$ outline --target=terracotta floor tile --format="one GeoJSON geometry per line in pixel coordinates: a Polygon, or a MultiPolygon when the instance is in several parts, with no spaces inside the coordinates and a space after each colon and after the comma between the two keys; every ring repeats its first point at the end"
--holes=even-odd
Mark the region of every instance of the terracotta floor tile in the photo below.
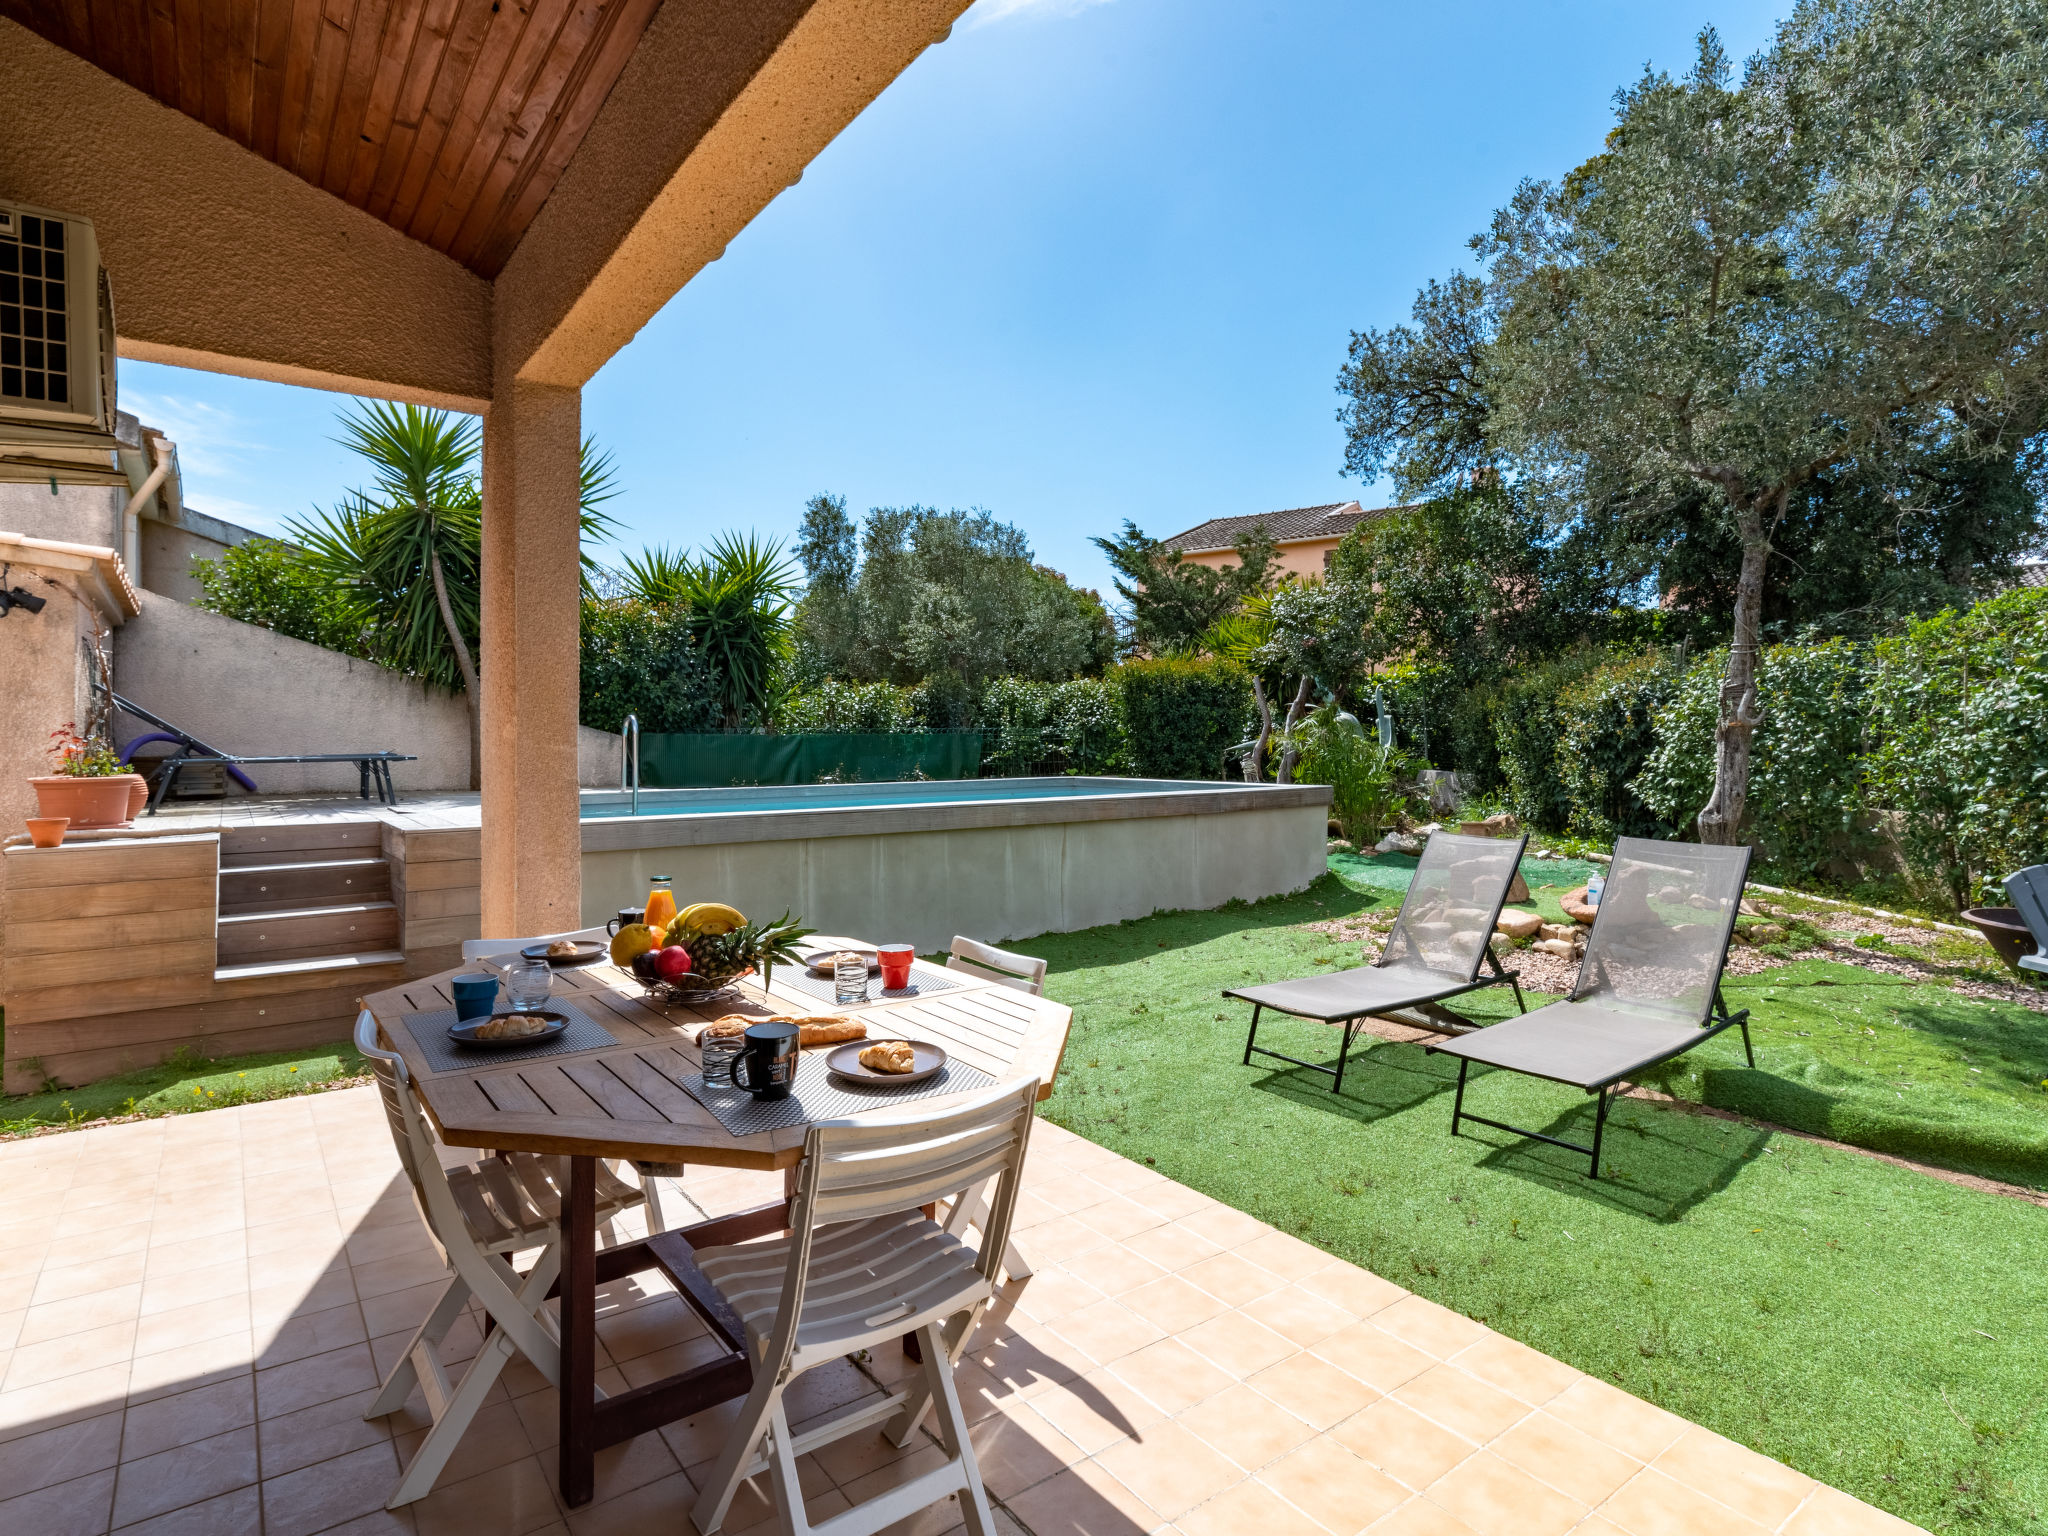
{"type": "Polygon", "coordinates": [[[1264,1224],[1243,1213],[1218,1204],[1179,1219],[1179,1225],[1227,1249],[1232,1249],[1254,1240],[1269,1230],[1264,1224]]]}
{"type": "Polygon", "coordinates": [[[217,1339],[234,1339],[239,1350],[247,1350],[252,1337],[246,1295],[228,1295],[185,1307],[141,1317],[137,1324],[134,1351],[138,1358],[185,1346],[217,1339]]]}
{"type": "Polygon", "coordinates": [[[1107,1369],[1093,1371],[1034,1396],[1027,1405],[1086,1453],[1091,1455],[1127,1437],[1141,1434],[1164,1421],[1165,1415],[1156,1405],[1107,1369]]]}
{"type": "Polygon", "coordinates": [[[24,1494],[54,1483],[66,1482],[116,1466],[120,1459],[123,1414],[117,1410],[0,1442],[0,1491],[9,1496],[24,1494]]]}
{"type": "Polygon", "coordinates": [[[1181,1340],[1225,1371],[1239,1378],[1250,1376],[1297,1352],[1291,1343],[1260,1324],[1235,1313],[1226,1314],[1179,1335],[1181,1340]]]}
{"type": "Polygon", "coordinates": [[[1134,1234],[1125,1241],[1126,1248],[1171,1272],[1181,1270],[1224,1251],[1211,1241],[1176,1222],[1134,1234]]]}
{"type": "Polygon", "coordinates": [[[231,1261],[246,1260],[247,1252],[246,1234],[238,1230],[169,1244],[152,1245],[147,1250],[147,1273],[152,1277],[193,1269],[212,1268],[231,1261]]]}
{"type": "Polygon", "coordinates": [[[997,1415],[975,1426],[970,1433],[984,1485],[993,1497],[1008,1499],[1086,1459],[1084,1451],[1031,1408],[1012,1415],[997,1415]]]}
{"type": "MultiPolygon", "coordinates": [[[[424,1498],[411,1507],[419,1536],[528,1536],[565,1518],[538,1460],[530,1457],[466,1480],[441,1482],[424,1498]]],[[[685,1504],[672,1510],[667,1525],[653,1528],[675,1533],[686,1529],[685,1504]]],[[[587,1506],[585,1513],[597,1516],[612,1500],[587,1506]]],[[[670,1474],[670,1487],[688,1488],[678,1475],[670,1474]]]]}
{"type": "Polygon", "coordinates": [[[1291,1536],[1324,1536],[1324,1528],[1256,1480],[1247,1480],[1182,1515],[1174,1528],[1185,1536],[1291,1536]]]}
{"type": "Polygon", "coordinates": [[[1125,1196],[1117,1195],[1105,1201],[1083,1208],[1075,1213],[1082,1222],[1109,1237],[1120,1242],[1137,1233],[1164,1225],[1166,1220],[1157,1212],[1125,1196]]]}
{"type": "Polygon", "coordinates": [[[1298,1282],[1305,1289],[1343,1307],[1356,1318],[1368,1317],[1412,1294],[1398,1285],[1353,1264],[1339,1263],[1315,1271],[1298,1282]]]}
{"type": "Polygon", "coordinates": [[[1765,1528],[1735,1513],[1731,1508],[1655,1470],[1645,1469],[1599,1507],[1598,1514],[1630,1536],[1757,1536],[1765,1528]]]}
{"type": "Polygon", "coordinates": [[[1409,1501],[1370,1528],[1371,1536],[1477,1536],[1467,1524],[1439,1506],[1419,1496],[1409,1501]]]}
{"type": "Polygon", "coordinates": [[[1170,1275],[1127,1292],[1120,1298],[1123,1304],[1170,1335],[1192,1328],[1228,1310],[1228,1303],[1177,1275],[1170,1275]]]}
{"type": "Polygon", "coordinates": [[[1676,1441],[1688,1427],[1687,1421],[1604,1382],[1588,1377],[1572,1385],[1545,1406],[1545,1411],[1592,1437],[1644,1462],[1650,1462],[1676,1441]]]}
{"type": "Polygon", "coordinates": [[[174,1347],[134,1359],[128,1372],[127,1397],[130,1405],[191,1391],[220,1382],[253,1377],[253,1345],[245,1332],[174,1347]]]}
{"type": "Polygon", "coordinates": [[[135,1332],[134,1322],[124,1322],[68,1335],[42,1343],[17,1347],[9,1357],[4,1378],[0,1378],[0,1389],[10,1393],[127,1361],[132,1355],[135,1332]]]}
{"type": "Polygon", "coordinates": [[[1434,1357],[1378,1329],[1370,1321],[1355,1324],[1314,1345],[1311,1351],[1383,1392],[1390,1392],[1438,1364],[1434,1357]]]}
{"type": "Polygon", "coordinates": [[[53,1303],[121,1287],[139,1286],[146,1271],[147,1251],[137,1248],[126,1252],[112,1252],[89,1261],[58,1266],[46,1264],[32,1276],[32,1290],[23,1303],[31,1306],[53,1303]]]}
{"type": "Polygon", "coordinates": [[[1373,1404],[1332,1429],[1333,1438],[1418,1492],[1474,1453],[1477,1447],[1389,1397],[1373,1404]]]}
{"type": "Polygon", "coordinates": [[[1293,1284],[1247,1303],[1242,1309],[1244,1314],[1263,1323],[1301,1347],[1308,1348],[1354,1324],[1356,1320],[1348,1310],[1298,1284],[1293,1284]]]}
{"type": "Polygon", "coordinates": [[[1178,1339],[1169,1337],[1129,1354],[1109,1366],[1113,1372],[1172,1416],[1232,1386],[1234,1379],[1178,1339]]]}
{"type": "Polygon", "coordinates": [[[142,1288],[140,1282],[29,1306],[16,1340],[16,1347],[47,1342],[73,1334],[132,1321],[137,1315],[142,1288]]]}
{"type": "Polygon", "coordinates": [[[1107,1244],[1090,1252],[1060,1262],[1058,1267],[1066,1273],[1090,1285],[1107,1297],[1118,1297],[1132,1290],[1154,1283],[1164,1277],[1167,1271],[1119,1244],[1107,1244]]]}
{"type": "MultiPolygon", "coordinates": [[[[695,1501],[695,1492],[687,1478],[679,1474],[633,1490],[614,1500],[593,1503],[568,1512],[565,1524],[540,1524],[531,1528],[531,1536],[555,1536],[563,1531],[578,1536],[691,1536],[695,1529],[687,1515],[695,1501]]],[[[423,1522],[420,1536],[489,1536],[482,1526],[442,1526],[431,1531],[423,1522]]],[[[719,1536],[742,1536],[729,1514],[719,1536]]]]}
{"type": "Polygon", "coordinates": [[[1016,1310],[1040,1322],[1049,1322],[1102,1300],[1104,1293],[1063,1266],[1039,1270],[1017,1288],[1015,1300],[1016,1310]]]}
{"type": "Polygon", "coordinates": [[[1311,1426],[1250,1387],[1238,1383],[1178,1415],[1178,1421],[1251,1473],[1291,1451],[1317,1433],[1311,1426]]]}
{"type": "Polygon", "coordinates": [[[1491,1443],[1488,1449],[1587,1506],[1596,1506],[1640,1471],[1640,1462],[1546,1414],[1538,1412],[1517,1424],[1491,1443]]]}
{"type": "Polygon", "coordinates": [[[139,1312],[145,1316],[218,1300],[230,1296],[246,1296],[250,1280],[247,1260],[238,1258],[229,1262],[197,1269],[174,1270],[166,1274],[150,1274],[144,1278],[139,1312]]]}
{"type": "Polygon", "coordinates": [[[1097,1364],[1108,1364],[1163,1337],[1165,1331],[1114,1300],[1106,1300],[1060,1319],[1051,1326],[1053,1333],[1079,1349],[1097,1364]]]}
{"type": "Polygon", "coordinates": [[[1452,1362],[1470,1373],[1533,1406],[1540,1406],[1580,1380],[1583,1373],[1526,1345],[1492,1333],[1456,1355],[1452,1362]]]}
{"type": "Polygon", "coordinates": [[[1782,1536],[1917,1536],[1921,1529],[1884,1511],[1877,1509],[1833,1488],[1818,1486],[1811,1498],[1782,1528],[1782,1536]]]}
{"type": "Polygon", "coordinates": [[[1339,1536],[1353,1536],[1408,1500],[1411,1492],[1332,1439],[1322,1435],[1259,1472],[1259,1479],[1339,1536]]]}
{"type": "Polygon", "coordinates": [[[1337,1262],[1326,1252],[1293,1236],[1273,1230],[1267,1230],[1237,1248],[1242,1256],[1292,1281],[1298,1281],[1337,1262]]]}
{"type": "Polygon", "coordinates": [[[258,1472],[256,1433],[253,1424],[136,1460],[124,1461],[120,1467],[113,1510],[113,1524],[120,1527],[256,1483],[258,1472]]]}
{"type": "Polygon", "coordinates": [[[1049,1330],[1035,1327],[1004,1332],[997,1337],[973,1341],[955,1372],[965,1394],[971,1368],[973,1389],[986,1394],[992,1402],[1011,1398],[1028,1399],[1093,1367],[1093,1361],[1049,1330]]]}
{"type": "Polygon", "coordinates": [[[1449,1365],[1437,1366],[1399,1387],[1391,1396],[1469,1440],[1484,1444],[1530,1413],[1530,1406],[1449,1365]]]}
{"type": "Polygon", "coordinates": [[[1428,1498],[1486,1536],[1564,1536],[1588,1514],[1587,1505],[1568,1497],[1484,1449],[1459,1464],[1427,1490],[1428,1498]]]}
{"type": "Polygon", "coordinates": [[[1319,1431],[1326,1431],[1360,1411],[1378,1395],[1373,1388],[1317,1356],[1301,1352],[1247,1378],[1246,1384],[1319,1431]]]}
{"type": "Polygon", "coordinates": [[[1659,1471],[1727,1505],[1769,1529],[1775,1529],[1805,1502],[1816,1486],[1815,1480],[1755,1451],[1702,1428],[1693,1427],[1651,1464],[1659,1471]]]}
{"type": "Polygon", "coordinates": [[[118,1536],[262,1536],[260,1489],[252,1484],[201,1502],[183,1507],[121,1529],[118,1536]]]}
{"type": "Polygon", "coordinates": [[[258,1371],[256,1379],[258,1417],[267,1419],[378,1386],[379,1382],[367,1344],[358,1344],[258,1371]]]}
{"type": "Polygon", "coordinates": [[[1240,1307],[1287,1284],[1282,1277],[1235,1251],[1224,1251],[1188,1266],[1181,1271],[1183,1277],[1234,1307],[1240,1307]]]}
{"type": "Polygon", "coordinates": [[[1244,1472],[1220,1452],[1170,1420],[1105,1449],[1094,1460],[1133,1491],[1162,1518],[1170,1520],[1243,1480],[1244,1472]]]}
{"type": "Polygon", "coordinates": [[[116,1475],[112,1468],[0,1501],[0,1531],[33,1533],[37,1536],[100,1536],[107,1530],[116,1475]]]}
{"type": "Polygon", "coordinates": [[[1109,1244],[1111,1240],[1070,1213],[1033,1227],[1027,1235],[1036,1261],[1040,1264],[1067,1264],[1079,1257],[1109,1244]]]}
{"type": "Polygon", "coordinates": [[[1373,1325],[1442,1360],[1447,1360],[1462,1350],[1482,1341],[1489,1334],[1485,1326],[1425,1298],[1411,1295],[1374,1314],[1373,1325]]]}
{"type": "MultiPolygon", "coordinates": [[[[121,1430],[121,1454],[124,1459],[134,1460],[255,1423],[253,1379],[245,1374],[221,1383],[127,1407],[121,1430]]],[[[6,1483],[5,1473],[0,1473],[0,1486],[6,1483]]]]}

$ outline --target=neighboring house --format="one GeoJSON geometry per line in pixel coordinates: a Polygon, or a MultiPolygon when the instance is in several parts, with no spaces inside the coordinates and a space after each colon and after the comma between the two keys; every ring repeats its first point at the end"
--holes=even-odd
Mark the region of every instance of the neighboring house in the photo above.
{"type": "Polygon", "coordinates": [[[2018,566],[2015,585],[2024,588],[2048,587],[2048,560],[2036,559],[2023,560],[2018,566]]]}
{"type": "Polygon", "coordinates": [[[1190,563],[1216,568],[1240,563],[1234,546],[1256,526],[1262,524],[1279,549],[1278,565],[1283,571],[1305,577],[1322,577],[1341,539],[1356,526],[1402,508],[1364,509],[1355,501],[1275,511],[1258,514],[1213,519],[1163,541],[1165,546],[1178,551],[1190,563]]]}

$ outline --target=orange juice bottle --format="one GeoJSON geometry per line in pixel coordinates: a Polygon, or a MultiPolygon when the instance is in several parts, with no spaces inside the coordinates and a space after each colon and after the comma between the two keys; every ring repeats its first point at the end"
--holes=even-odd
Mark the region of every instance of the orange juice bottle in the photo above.
{"type": "Polygon", "coordinates": [[[660,936],[678,912],[672,889],[672,877],[660,876],[653,879],[644,914],[644,922],[660,936]]]}

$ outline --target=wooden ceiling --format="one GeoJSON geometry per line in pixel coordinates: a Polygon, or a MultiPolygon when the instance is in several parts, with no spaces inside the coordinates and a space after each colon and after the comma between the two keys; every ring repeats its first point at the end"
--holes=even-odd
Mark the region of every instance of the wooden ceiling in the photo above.
{"type": "Polygon", "coordinates": [[[0,0],[0,13],[310,182],[491,278],[502,268],[574,154],[661,0],[0,0]]]}

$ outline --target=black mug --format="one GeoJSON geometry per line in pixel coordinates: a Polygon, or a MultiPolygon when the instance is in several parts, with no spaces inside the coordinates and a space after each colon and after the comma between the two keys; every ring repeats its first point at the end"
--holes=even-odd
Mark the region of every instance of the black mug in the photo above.
{"type": "Polygon", "coordinates": [[[748,1027],[743,1037],[744,1044],[740,1055],[733,1060],[731,1069],[733,1086],[749,1091],[758,1102],[786,1099],[791,1093],[799,1056],[800,1031],[797,1025],[775,1021],[765,1021],[748,1027]]]}
{"type": "Polygon", "coordinates": [[[644,909],[623,908],[618,910],[617,916],[605,925],[608,936],[615,936],[622,927],[642,923],[645,915],[644,909]]]}

